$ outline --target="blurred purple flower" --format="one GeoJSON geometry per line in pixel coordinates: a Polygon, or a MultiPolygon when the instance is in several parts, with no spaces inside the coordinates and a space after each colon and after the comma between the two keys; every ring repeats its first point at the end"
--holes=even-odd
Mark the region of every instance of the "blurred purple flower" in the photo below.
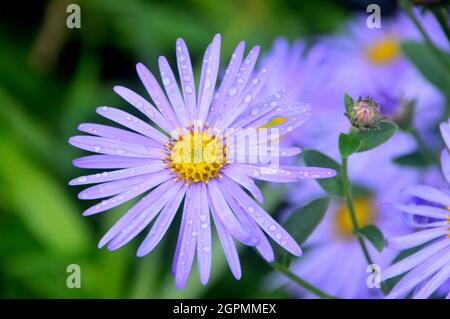
{"type": "MultiPolygon", "coordinates": [[[[282,89],[261,99],[262,89],[269,73],[269,65],[252,74],[260,48],[255,46],[244,59],[244,42],[239,43],[232,56],[220,85],[215,89],[219,66],[221,37],[217,34],[207,48],[204,56],[198,92],[196,98],[193,72],[187,47],[182,39],[178,39],[176,45],[177,63],[181,81],[181,92],[173,72],[165,58],[160,56],[159,65],[166,96],[152,73],[142,64],[136,64],[138,74],[155,105],[123,86],[114,87],[115,92],[141,112],[164,132],[128,113],[112,107],[99,107],[96,113],[127,128],[131,131],[103,125],[86,123],[79,126],[79,130],[93,135],[77,136],[70,138],[70,143],[79,148],[99,154],[79,158],[73,161],[76,167],[96,169],[120,169],[76,178],[69,185],[99,184],[86,189],[79,194],[79,199],[88,200],[110,197],[86,210],[83,215],[93,215],[110,209],[148,192],[143,198],[122,216],[100,241],[99,247],[107,246],[111,250],[115,250],[129,242],[156,218],[148,234],[137,251],[137,256],[144,256],[155,248],[170,226],[184,198],[184,203],[181,224],[172,270],[178,288],[183,287],[189,275],[196,254],[201,284],[206,284],[209,280],[211,265],[211,232],[210,211],[229,266],[236,279],[241,278],[241,269],[234,238],[247,245],[256,247],[263,258],[269,262],[275,260],[271,245],[264,232],[285,249],[296,256],[301,256],[301,249],[291,236],[240,187],[247,189],[260,203],[264,199],[253,179],[268,180],[278,182],[292,182],[306,178],[332,177],[336,173],[332,170],[321,168],[282,166],[267,172],[268,164],[236,164],[228,161],[226,150],[228,137],[219,134],[228,128],[257,128],[266,123],[272,113],[288,114],[290,119],[275,126],[282,135],[299,126],[309,115],[304,108],[292,108],[292,104],[285,101],[286,90],[282,89]],[[176,161],[186,154],[197,153],[193,146],[198,140],[202,151],[208,146],[225,153],[220,159],[215,151],[201,158],[200,162],[176,161]]],[[[298,153],[297,149],[289,148],[284,156],[290,156],[298,153]]],[[[268,144],[271,140],[267,138],[263,143],[268,144]]]]}
{"type": "MultiPolygon", "coordinates": [[[[406,189],[405,193],[426,202],[422,204],[395,205],[400,211],[411,215],[410,223],[419,230],[412,234],[388,238],[387,243],[390,248],[407,249],[424,245],[419,251],[395,263],[381,273],[384,280],[407,273],[395,286],[386,298],[398,298],[403,297],[414,290],[413,298],[421,299],[429,297],[440,288],[442,293],[450,299],[450,230],[449,226],[450,218],[449,208],[450,204],[450,197],[447,184],[446,190],[441,190],[428,186],[414,186],[406,189]],[[425,217],[426,221],[415,221],[416,216],[425,217]]],[[[441,123],[440,129],[447,148],[442,151],[441,159],[442,171],[448,183],[450,183],[450,123],[441,123]]]]}
{"type": "MultiPolygon", "coordinates": [[[[278,39],[266,58],[278,66],[276,75],[269,83],[268,91],[276,91],[279,85],[298,85],[296,100],[310,104],[314,119],[284,139],[285,145],[290,146],[299,144],[315,148],[335,158],[339,157],[337,136],[349,128],[348,119],[344,116],[343,95],[347,92],[354,96],[372,96],[380,105],[382,113],[394,119],[401,115],[406,100],[416,99],[418,108],[415,115],[418,120],[418,125],[423,131],[439,118],[444,100],[441,94],[423,78],[399,51],[400,41],[407,39],[420,40],[420,36],[406,17],[400,15],[390,20],[383,18],[383,28],[378,30],[366,28],[366,16],[357,18],[350,23],[348,32],[334,37],[324,38],[308,49],[298,40],[291,48],[286,40],[278,39]]],[[[330,294],[348,298],[382,297],[380,290],[367,288],[366,280],[369,274],[366,270],[367,264],[361,249],[351,231],[350,219],[344,201],[333,200],[323,221],[306,243],[309,248],[303,258],[292,265],[293,271],[330,294]]],[[[416,142],[404,132],[398,132],[390,141],[369,152],[353,154],[350,160],[350,179],[362,192],[356,193],[355,201],[358,220],[362,225],[375,224],[380,227],[385,235],[408,231],[408,227],[403,220],[403,216],[394,213],[394,209],[385,203],[399,200],[401,190],[428,176],[430,171],[422,172],[409,168],[401,168],[392,162],[395,157],[415,151],[416,142]]],[[[292,207],[300,207],[305,201],[324,193],[318,185],[312,184],[302,188],[290,187],[292,207]]],[[[370,252],[375,262],[383,268],[389,264],[394,256],[392,251],[384,251],[381,255],[369,245],[370,252]]],[[[439,31],[438,26],[427,17],[423,22],[429,27],[439,31]]],[[[294,290],[304,295],[305,290],[294,290]]]]}
{"type": "MultiPolygon", "coordinates": [[[[369,29],[366,25],[366,15],[356,16],[338,36],[325,38],[321,41],[329,48],[331,62],[335,66],[329,71],[334,73],[333,80],[345,91],[352,96],[369,96],[373,98],[380,104],[382,113],[394,119],[402,116],[405,104],[412,100],[416,100],[416,125],[420,130],[425,130],[438,121],[443,111],[444,97],[434,86],[427,82],[415,67],[401,52],[401,42],[406,41],[424,41],[416,27],[405,14],[401,13],[389,18],[383,17],[381,29],[369,29]]],[[[431,14],[427,13],[423,15],[419,14],[419,19],[433,39],[435,43],[444,49],[449,50],[448,42],[438,23],[431,14]]]]}

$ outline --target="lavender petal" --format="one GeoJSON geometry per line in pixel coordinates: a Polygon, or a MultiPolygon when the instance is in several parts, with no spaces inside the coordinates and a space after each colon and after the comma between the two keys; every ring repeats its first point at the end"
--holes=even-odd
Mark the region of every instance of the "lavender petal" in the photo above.
{"type": "Polygon", "coordinates": [[[113,107],[102,106],[97,108],[96,111],[98,114],[108,119],[124,126],[132,130],[159,142],[164,145],[168,140],[166,136],[142,120],[128,113],[113,107]]]}
{"type": "Polygon", "coordinates": [[[180,191],[177,192],[172,200],[170,200],[159,215],[157,219],[146,237],[139,247],[137,251],[137,256],[142,257],[146,255],[150,252],[156,247],[167,231],[173,220],[183,199],[187,189],[187,187],[183,186],[180,191]]]}

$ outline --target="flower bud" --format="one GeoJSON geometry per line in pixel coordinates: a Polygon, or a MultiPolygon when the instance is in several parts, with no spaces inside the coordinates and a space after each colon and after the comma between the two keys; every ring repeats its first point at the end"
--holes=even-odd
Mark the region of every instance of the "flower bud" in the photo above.
{"type": "Polygon", "coordinates": [[[346,114],[350,121],[353,126],[359,129],[369,129],[374,128],[382,117],[380,111],[379,106],[372,98],[368,97],[363,100],[360,96],[355,104],[353,104],[349,113],[346,114]]]}

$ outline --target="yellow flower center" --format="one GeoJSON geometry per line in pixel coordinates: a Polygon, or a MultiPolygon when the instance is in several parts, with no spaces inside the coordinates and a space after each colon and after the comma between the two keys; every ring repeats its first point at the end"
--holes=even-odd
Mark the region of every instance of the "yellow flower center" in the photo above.
{"type": "Polygon", "coordinates": [[[367,48],[367,56],[370,61],[374,64],[385,64],[390,62],[400,55],[400,49],[398,41],[392,36],[389,36],[379,40],[372,44],[367,48]]]}
{"type": "MultiPolygon", "coordinates": [[[[354,206],[356,213],[356,218],[360,227],[363,227],[373,222],[375,217],[373,204],[369,198],[365,197],[361,197],[354,200],[354,206]]],[[[353,228],[352,223],[348,209],[346,203],[342,202],[339,207],[335,215],[335,229],[338,235],[342,236],[347,238],[352,236],[352,232],[353,228]]]]}
{"type": "Polygon", "coordinates": [[[180,136],[172,142],[166,145],[169,150],[168,157],[162,160],[168,162],[169,168],[177,174],[179,179],[184,180],[187,184],[201,182],[207,183],[210,179],[221,176],[219,171],[226,163],[226,148],[223,142],[223,136],[210,132],[207,127],[203,130],[195,129],[191,127],[189,132],[180,136]]]}

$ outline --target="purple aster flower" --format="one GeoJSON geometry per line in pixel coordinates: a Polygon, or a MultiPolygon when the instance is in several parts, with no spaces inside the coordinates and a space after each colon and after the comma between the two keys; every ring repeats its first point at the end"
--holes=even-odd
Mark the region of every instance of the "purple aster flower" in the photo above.
{"type": "MultiPolygon", "coordinates": [[[[330,50],[329,45],[322,42],[305,52],[298,49],[302,42],[297,42],[291,47],[284,39],[278,39],[266,59],[283,68],[277,69],[280,85],[287,85],[285,78],[290,79],[290,83],[294,83],[296,78],[300,85],[296,99],[310,104],[315,120],[307,123],[294,133],[284,138],[284,144],[288,146],[300,144],[318,149],[335,158],[340,158],[337,145],[339,133],[348,131],[350,121],[344,116],[343,98],[346,82],[333,70],[341,70],[335,63],[336,59],[335,51],[330,50]],[[285,61],[295,61],[290,68],[285,61]],[[290,75],[283,78],[283,72],[290,75]]],[[[335,198],[331,204],[322,222],[305,244],[309,247],[303,258],[293,263],[291,270],[328,293],[347,298],[359,298],[382,297],[380,290],[367,288],[366,280],[368,276],[367,263],[356,239],[352,233],[351,221],[344,201],[335,198]]],[[[390,141],[369,152],[353,154],[350,160],[350,179],[362,191],[355,194],[355,204],[359,225],[375,224],[381,228],[385,235],[406,231],[402,216],[394,214],[394,209],[386,204],[398,199],[400,191],[412,183],[417,183],[422,176],[416,170],[408,168],[399,169],[391,160],[396,157],[416,150],[416,142],[404,132],[398,132],[390,141]]],[[[299,188],[297,184],[289,188],[291,207],[299,207],[309,200],[324,193],[317,184],[300,185],[305,187],[299,188]]],[[[371,256],[380,267],[388,266],[396,253],[384,250],[381,254],[369,245],[371,256]]],[[[270,92],[277,89],[277,83],[272,79],[270,92]]],[[[296,294],[305,295],[305,290],[294,288],[296,294]]],[[[285,283],[284,278],[276,281],[285,283]]],[[[370,78],[359,81],[371,81],[370,78]]]]}
{"type": "MultiPolygon", "coordinates": [[[[187,280],[196,255],[201,284],[207,284],[210,275],[211,263],[211,226],[213,221],[231,271],[238,280],[242,275],[234,239],[255,248],[268,263],[274,261],[274,254],[266,234],[293,255],[300,256],[302,252],[295,240],[256,202],[263,202],[262,194],[253,179],[277,182],[293,182],[300,179],[331,177],[336,173],[331,169],[287,166],[275,167],[264,161],[254,162],[238,162],[239,155],[249,155],[251,148],[239,148],[233,153],[233,138],[239,138],[237,131],[258,128],[268,122],[272,114],[288,114],[290,119],[273,127],[280,135],[290,132],[310,116],[306,108],[285,101],[289,89],[281,89],[262,98],[262,88],[268,76],[269,66],[253,71],[260,47],[253,47],[244,59],[244,42],[239,43],[231,58],[220,85],[215,88],[219,67],[221,36],[216,35],[204,54],[199,86],[196,94],[192,68],[187,47],[183,39],[178,39],[176,45],[177,64],[181,83],[181,92],[171,67],[163,56],[159,58],[159,66],[165,93],[151,72],[142,64],[137,64],[137,72],[152,100],[153,104],[131,90],[121,86],[115,86],[113,90],[148,118],[144,120],[116,108],[104,106],[97,109],[98,114],[129,129],[87,123],[79,125],[79,130],[91,134],[71,137],[69,142],[76,147],[99,154],[75,159],[73,165],[83,168],[116,170],[79,177],[71,181],[70,185],[98,184],[82,191],[78,198],[86,200],[107,198],[83,212],[87,216],[103,212],[141,195],[147,194],[122,216],[98,243],[100,248],[106,245],[109,250],[115,250],[129,242],[153,221],[147,236],[138,248],[137,255],[144,256],[154,249],[169,228],[180,206],[183,206],[180,230],[172,269],[177,288],[182,288],[187,280]],[[245,188],[257,201],[247,194],[245,188]]],[[[269,149],[270,158],[296,155],[300,151],[296,148],[281,148],[270,154],[274,141],[273,136],[260,135],[257,146],[269,149]]]]}
{"type": "MultiPolygon", "coordinates": [[[[367,262],[356,238],[353,233],[351,220],[345,200],[338,198],[333,198],[323,220],[305,243],[306,252],[301,259],[295,261],[291,266],[291,271],[330,294],[343,298],[379,298],[383,296],[380,289],[367,287],[367,279],[370,274],[367,271],[367,262]]],[[[411,183],[416,183],[420,177],[420,173],[413,169],[401,169],[393,163],[391,159],[413,149],[415,144],[407,135],[395,135],[393,140],[369,152],[355,154],[349,159],[350,169],[349,174],[353,184],[357,189],[354,193],[354,204],[359,225],[364,226],[371,224],[377,225],[382,231],[385,236],[401,232],[406,232],[408,228],[400,214],[395,214],[395,209],[387,204],[398,199],[402,189],[411,183]]],[[[304,203],[318,196],[323,196],[324,192],[318,185],[303,185],[306,187],[289,187],[292,208],[301,207],[304,203]]],[[[389,265],[397,253],[385,249],[381,254],[368,242],[368,248],[373,261],[383,269],[389,265]]],[[[289,289],[294,295],[313,298],[313,295],[298,287],[291,285],[289,289]]],[[[276,278],[277,283],[287,283],[283,279],[276,278]]]]}
{"type": "MultiPolygon", "coordinates": [[[[447,187],[444,191],[433,187],[421,185],[407,188],[404,192],[421,200],[422,204],[396,205],[400,212],[411,214],[410,223],[419,230],[411,234],[389,238],[387,242],[390,248],[406,249],[424,245],[419,251],[392,265],[382,272],[383,280],[395,277],[402,274],[406,274],[390,292],[387,298],[395,298],[404,297],[413,290],[413,298],[421,299],[429,297],[438,290],[450,298],[450,230],[449,226],[450,218],[449,208],[450,204],[450,195],[447,187]],[[417,217],[421,217],[417,222],[417,217]]],[[[442,151],[441,158],[442,171],[448,183],[450,183],[450,123],[441,123],[440,129],[447,148],[442,151]]]]}

